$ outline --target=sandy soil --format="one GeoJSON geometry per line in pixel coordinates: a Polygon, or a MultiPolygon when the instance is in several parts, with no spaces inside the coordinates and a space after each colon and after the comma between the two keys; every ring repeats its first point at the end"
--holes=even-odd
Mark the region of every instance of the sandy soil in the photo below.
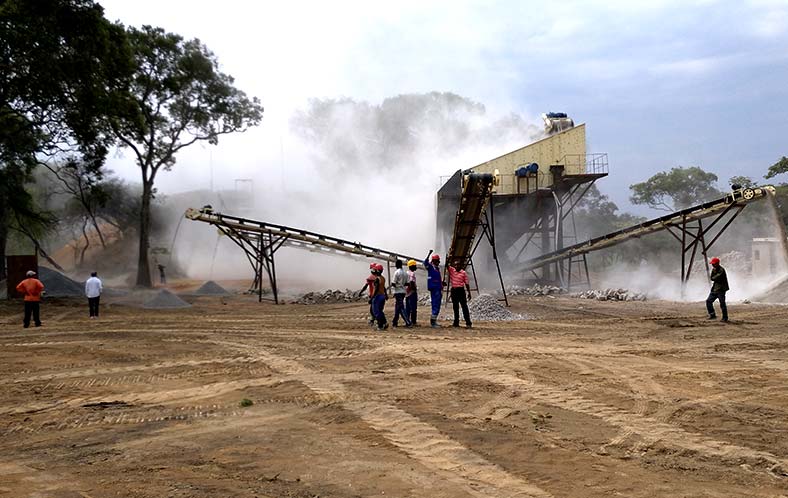
{"type": "Polygon", "coordinates": [[[365,304],[311,306],[259,304],[249,297],[191,299],[195,307],[174,311],[105,306],[101,320],[89,321],[82,301],[51,300],[42,307],[43,328],[21,329],[20,303],[0,303],[0,496],[71,497],[452,497],[785,497],[788,489],[788,307],[733,305],[730,325],[705,320],[702,306],[666,302],[607,303],[561,298],[515,298],[512,309],[538,318],[527,322],[477,324],[477,329],[396,329],[380,334],[365,327],[365,304]]]}

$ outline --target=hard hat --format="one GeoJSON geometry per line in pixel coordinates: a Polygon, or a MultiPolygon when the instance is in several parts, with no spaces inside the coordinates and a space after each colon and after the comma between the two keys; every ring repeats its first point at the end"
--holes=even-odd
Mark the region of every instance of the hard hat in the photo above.
{"type": "Polygon", "coordinates": [[[710,264],[715,265],[720,263],[720,259],[716,257],[715,257],[710,260],[710,264]]]}
{"type": "Polygon", "coordinates": [[[433,254],[431,258],[432,261],[440,261],[440,259],[441,259],[439,254],[433,254]]]}
{"type": "Polygon", "coordinates": [[[376,268],[375,268],[377,271],[381,271],[382,273],[383,269],[383,265],[381,264],[375,264],[376,268]]]}
{"type": "Polygon", "coordinates": [[[409,260],[407,263],[407,266],[418,266],[418,265],[417,261],[413,260],[409,260]]]}
{"type": "Polygon", "coordinates": [[[36,272],[31,270],[29,271],[27,271],[26,274],[27,277],[32,277],[36,275],[36,272]]]}
{"type": "Polygon", "coordinates": [[[371,264],[370,262],[369,269],[371,270],[375,270],[377,266],[377,264],[373,262],[371,264]]]}

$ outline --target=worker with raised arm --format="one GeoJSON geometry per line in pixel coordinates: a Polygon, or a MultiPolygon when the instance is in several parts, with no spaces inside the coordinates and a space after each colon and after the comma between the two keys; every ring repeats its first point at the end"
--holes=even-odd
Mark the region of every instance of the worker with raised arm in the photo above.
{"type": "Polygon", "coordinates": [[[442,275],[440,269],[440,256],[437,254],[433,254],[433,250],[430,250],[423,263],[428,273],[427,286],[430,293],[431,301],[431,315],[430,324],[432,328],[440,328],[437,322],[442,300],[442,287],[443,289],[442,275]]]}
{"type": "Polygon", "coordinates": [[[452,264],[448,266],[448,270],[451,290],[450,295],[452,300],[454,316],[453,327],[459,327],[459,308],[462,307],[463,317],[469,330],[472,326],[467,301],[472,297],[467,274],[464,269],[460,269],[460,260],[455,260],[452,264]],[[467,300],[466,297],[466,290],[467,292],[467,300]]]}
{"type": "Polygon", "coordinates": [[[364,285],[358,293],[358,296],[361,297],[364,291],[368,290],[369,317],[368,322],[369,326],[374,326],[376,319],[373,303],[373,299],[375,294],[375,284],[377,277],[375,273],[377,266],[374,262],[369,265],[370,274],[367,277],[364,285]]]}
{"type": "Polygon", "coordinates": [[[727,276],[725,269],[720,264],[720,259],[715,257],[710,260],[712,268],[710,278],[713,283],[710,293],[706,301],[708,315],[708,319],[717,319],[713,305],[715,300],[719,300],[720,307],[722,314],[721,322],[729,322],[728,316],[725,295],[729,288],[727,276]]]}
{"type": "Polygon", "coordinates": [[[408,260],[408,266],[405,304],[405,313],[409,320],[411,327],[417,326],[417,314],[418,300],[416,279],[417,261],[413,260],[408,260]]]}

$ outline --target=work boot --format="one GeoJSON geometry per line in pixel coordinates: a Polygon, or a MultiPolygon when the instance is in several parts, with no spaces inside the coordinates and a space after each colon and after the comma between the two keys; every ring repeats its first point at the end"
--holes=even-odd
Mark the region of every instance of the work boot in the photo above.
{"type": "Polygon", "coordinates": [[[466,325],[466,329],[472,329],[472,325],[471,323],[467,323],[466,325]]]}
{"type": "Polygon", "coordinates": [[[713,320],[716,319],[716,315],[709,315],[707,319],[709,320],[713,320]]]}
{"type": "Polygon", "coordinates": [[[431,328],[440,328],[440,327],[437,323],[437,319],[433,318],[431,318],[430,323],[431,328]]]}
{"type": "Polygon", "coordinates": [[[725,323],[729,322],[729,319],[727,317],[723,317],[720,321],[725,323]]]}

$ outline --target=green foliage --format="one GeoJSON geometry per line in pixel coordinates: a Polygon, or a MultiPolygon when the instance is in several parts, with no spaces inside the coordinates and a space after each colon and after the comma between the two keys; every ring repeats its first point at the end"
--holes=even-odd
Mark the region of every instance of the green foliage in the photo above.
{"type": "Polygon", "coordinates": [[[770,166],[767,173],[764,178],[766,179],[770,179],[780,174],[788,172],[788,157],[782,156],[776,163],[770,166]]]}
{"type": "Polygon", "coordinates": [[[0,185],[0,277],[4,274],[4,253],[9,227],[22,231],[29,237],[36,237],[54,225],[51,216],[37,208],[27,190],[32,179],[31,172],[36,165],[67,153],[81,155],[85,161],[101,163],[112,140],[107,131],[105,117],[123,92],[122,82],[128,77],[132,68],[123,29],[104,19],[102,7],[90,0],[4,0],[0,5],[0,185]]]}
{"type": "Polygon", "coordinates": [[[140,29],[130,27],[127,32],[136,71],[129,82],[129,96],[119,104],[117,116],[112,121],[113,131],[122,144],[132,150],[142,175],[141,215],[139,228],[140,248],[137,285],[151,286],[148,256],[150,228],[150,204],[155,192],[154,187],[155,177],[161,169],[168,170],[175,164],[177,152],[201,140],[215,145],[220,135],[242,131],[261,122],[263,110],[256,98],[251,99],[233,86],[233,78],[219,71],[217,58],[198,40],[184,40],[181,36],[166,32],[162,29],[145,26],[140,29]]]}
{"type": "Polygon", "coordinates": [[[644,182],[630,185],[632,193],[630,200],[633,204],[646,205],[652,208],[671,212],[708,201],[722,195],[721,191],[716,188],[715,184],[719,178],[714,174],[707,172],[698,167],[673,168],[668,172],[659,172],[644,182]]]}
{"type": "Polygon", "coordinates": [[[750,177],[744,176],[735,176],[731,177],[729,181],[730,185],[739,185],[744,188],[756,186],[756,184],[750,177]]]}

